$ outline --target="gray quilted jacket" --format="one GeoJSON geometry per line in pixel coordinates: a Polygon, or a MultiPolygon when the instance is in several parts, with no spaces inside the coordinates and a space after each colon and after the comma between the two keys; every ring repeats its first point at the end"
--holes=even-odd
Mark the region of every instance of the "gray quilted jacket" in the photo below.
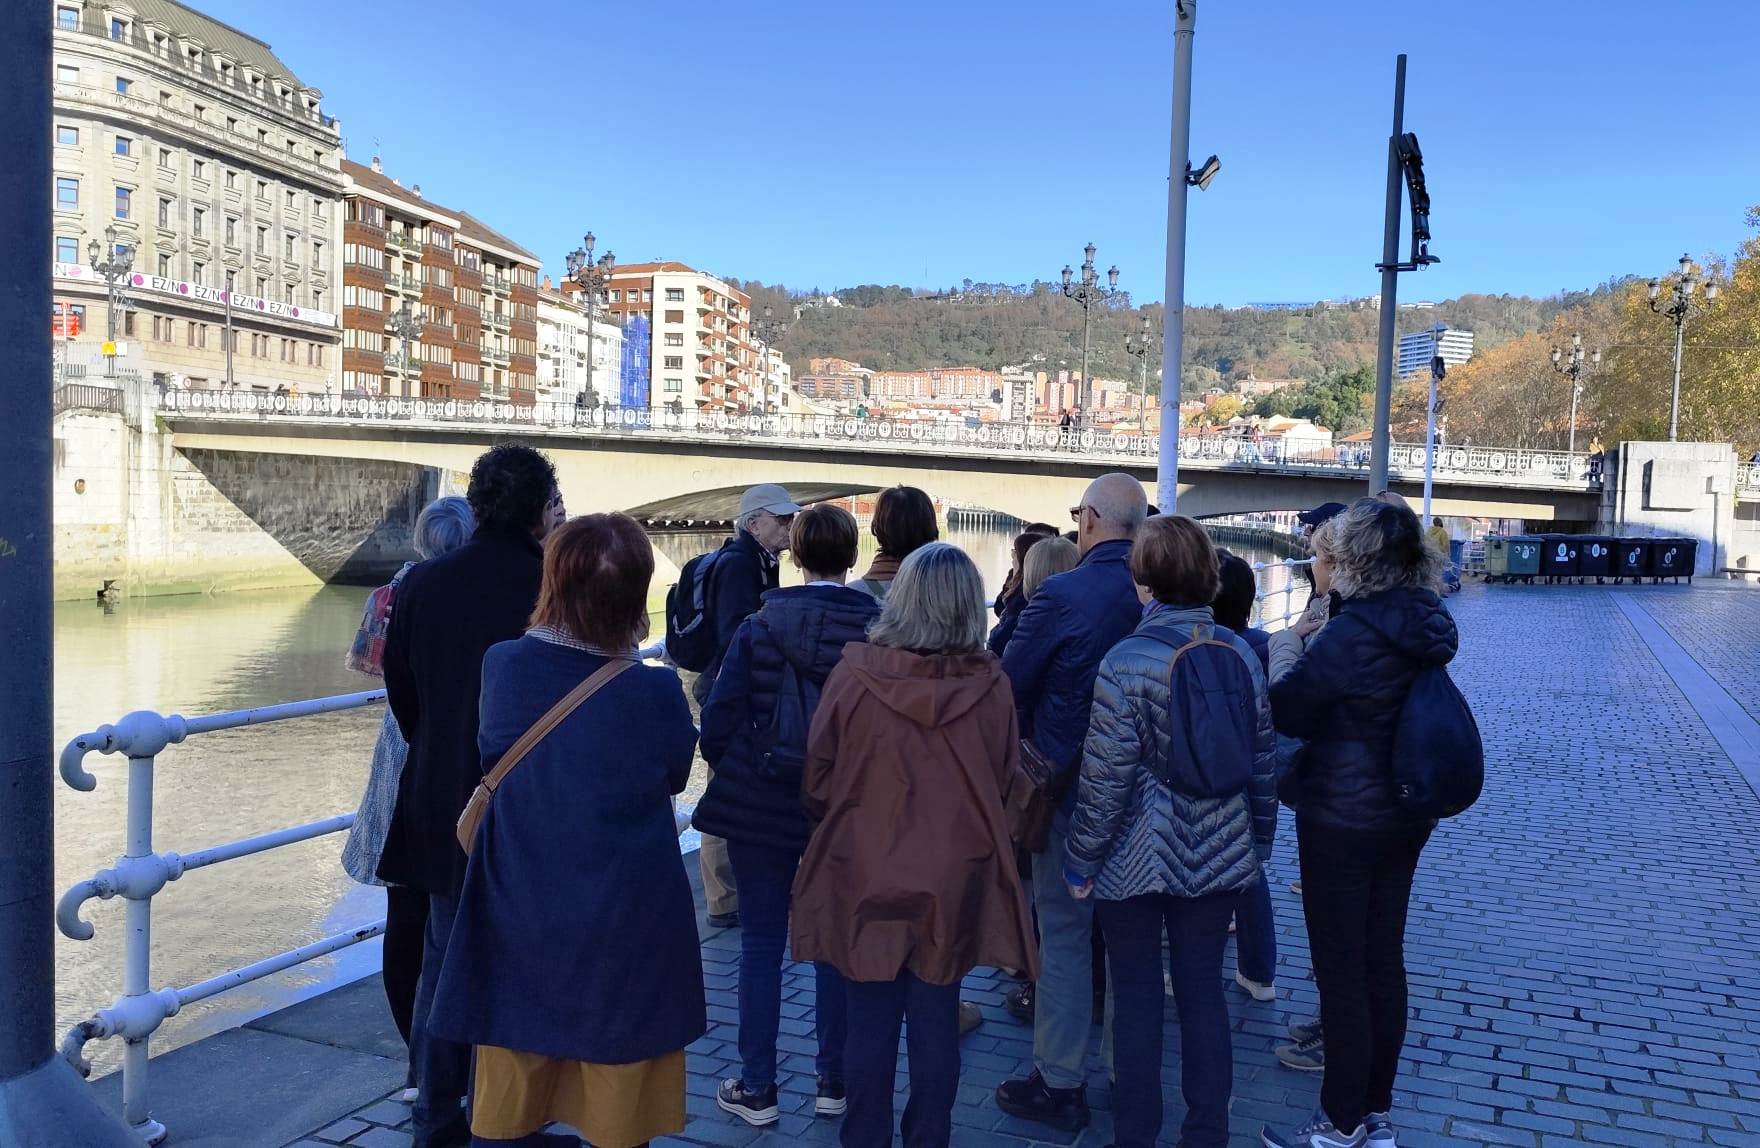
{"type": "MultiPolygon", "coordinates": [[[[1172,651],[1191,639],[1193,625],[1213,622],[1211,610],[1162,607],[1110,650],[1101,664],[1080,771],[1075,810],[1070,824],[1066,866],[1069,876],[1095,879],[1094,896],[1111,901],[1159,892],[1187,898],[1244,890],[1261,878],[1261,863],[1269,857],[1276,826],[1275,740],[1265,679],[1259,660],[1244,640],[1234,635],[1233,643],[1249,669],[1257,696],[1258,724],[1252,782],[1245,792],[1225,798],[1198,798],[1176,793],[1156,779],[1151,763],[1165,773],[1170,723],[1181,719],[1169,711],[1172,651]]],[[[1225,638],[1232,632],[1218,626],[1215,636],[1225,638]]]]}

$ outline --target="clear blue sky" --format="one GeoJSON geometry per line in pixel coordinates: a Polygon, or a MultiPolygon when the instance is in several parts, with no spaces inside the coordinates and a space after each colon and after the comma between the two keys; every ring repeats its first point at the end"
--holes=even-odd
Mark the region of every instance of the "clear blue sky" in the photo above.
{"type": "MultiPolygon", "coordinates": [[[[199,7],[268,41],[342,120],[351,156],[365,163],[379,142],[388,172],[478,216],[543,256],[550,272],[589,227],[626,262],[665,256],[723,274],[806,288],[896,282],[914,286],[1051,277],[1091,239],[1140,301],[1162,296],[1173,1],[993,0],[608,3],[555,0],[382,0],[365,10],[351,0],[192,0],[199,7]]],[[[1220,153],[1224,170],[1208,192],[1192,195],[1187,299],[1228,304],[1374,293],[1394,55],[1410,54],[1407,120],[1426,150],[1438,267],[1402,278],[1402,298],[1442,298],[1469,291],[1547,294],[1620,274],[1665,272],[1682,252],[1731,251],[1744,236],[1743,209],[1760,201],[1760,140],[1753,75],[1760,39],[1750,0],[1702,0],[1670,6],[1626,0],[1503,0],[1418,4],[1393,0],[1202,0],[1196,45],[1193,158],[1220,153]]]]}

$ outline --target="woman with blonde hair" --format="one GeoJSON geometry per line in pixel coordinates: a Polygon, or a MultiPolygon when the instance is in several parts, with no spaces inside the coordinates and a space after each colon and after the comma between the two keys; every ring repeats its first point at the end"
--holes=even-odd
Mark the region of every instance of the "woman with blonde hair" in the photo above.
{"type": "Polygon", "coordinates": [[[1024,596],[1030,600],[1047,579],[1055,575],[1072,570],[1080,563],[1080,551],[1075,543],[1066,538],[1057,536],[1043,539],[1029,549],[1023,562],[1021,583],[1024,596]]]}
{"type": "Polygon", "coordinates": [[[910,1098],[901,1121],[905,1145],[947,1146],[959,1078],[958,993],[962,977],[978,964],[1037,970],[1037,947],[1004,816],[1002,793],[1018,762],[1018,732],[1012,691],[997,659],[984,649],[986,606],[981,577],[969,557],[949,544],[931,543],[914,550],[901,564],[867,642],[851,644],[826,681],[809,735],[801,803],[817,823],[795,878],[791,940],[794,959],[830,962],[847,980],[846,1109],[842,1133],[845,1148],[878,1148],[893,1141],[893,1086],[901,1022],[909,1051],[910,1098]]]}
{"type": "Polygon", "coordinates": [[[1407,985],[1403,943],[1411,886],[1420,854],[1436,824],[1401,807],[1393,777],[1393,734],[1414,681],[1422,671],[1451,662],[1459,645],[1456,627],[1438,597],[1442,558],[1426,541],[1415,514],[1382,498],[1363,498],[1326,524],[1315,536],[1316,572],[1330,584],[1334,606],[1326,620],[1307,620],[1272,638],[1271,702],[1277,729],[1308,744],[1293,779],[1304,909],[1325,1037],[1324,1074],[1319,1112],[1295,1133],[1262,1132],[1269,1148],[1349,1148],[1394,1140],[1390,1104],[1407,1024],[1407,985]]]}

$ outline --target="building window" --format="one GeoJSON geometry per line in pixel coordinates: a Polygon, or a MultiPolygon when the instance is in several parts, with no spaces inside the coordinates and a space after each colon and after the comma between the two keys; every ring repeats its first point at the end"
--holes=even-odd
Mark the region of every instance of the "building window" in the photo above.
{"type": "Polygon", "coordinates": [[[173,203],[170,199],[161,197],[158,202],[157,223],[160,228],[171,228],[171,214],[173,203]]]}
{"type": "Polygon", "coordinates": [[[171,150],[163,147],[159,149],[158,158],[159,167],[163,170],[171,170],[173,166],[171,150]]]}
{"type": "Polygon", "coordinates": [[[237,228],[238,220],[234,217],[227,216],[225,220],[224,227],[224,242],[229,247],[237,247],[237,228]]]}
{"type": "Polygon", "coordinates": [[[238,172],[229,169],[225,173],[225,187],[229,190],[236,190],[238,185],[238,172]]]}
{"type": "Polygon", "coordinates": [[[114,139],[114,154],[121,156],[133,156],[133,141],[131,137],[116,135],[114,139]]]}
{"type": "Polygon", "coordinates": [[[642,301],[650,304],[653,300],[653,294],[652,289],[644,289],[642,292],[642,301]]]}
{"type": "Polygon", "coordinates": [[[76,66],[62,64],[56,66],[56,79],[57,83],[75,84],[79,83],[79,70],[76,66]]]}
{"type": "Polygon", "coordinates": [[[664,390],[668,393],[680,393],[683,389],[683,379],[674,377],[669,377],[664,380],[664,390]]]}
{"type": "Polygon", "coordinates": [[[112,16],[110,23],[110,38],[114,41],[122,41],[126,39],[128,34],[128,25],[126,21],[112,16]]]}
{"type": "Polygon", "coordinates": [[[682,370],[684,365],[683,356],[669,356],[664,356],[663,369],[682,370]]]}
{"type": "Polygon", "coordinates": [[[198,103],[193,105],[193,113],[197,119],[205,121],[206,115],[206,106],[198,103]]]}
{"type": "Polygon", "coordinates": [[[260,199],[268,199],[268,182],[260,179],[256,181],[256,196],[260,199]]]}
{"type": "Polygon", "coordinates": [[[236,132],[239,126],[239,120],[235,117],[227,116],[227,131],[236,132]]]}
{"type": "Polygon", "coordinates": [[[62,125],[56,125],[56,144],[63,146],[77,146],[79,142],[79,132],[77,127],[62,125]]]}
{"type": "Polygon", "coordinates": [[[288,261],[293,261],[295,257],[295,237],[287,234],[284,238],[284,259],[288,261]]]}
{"type": "Polygon", "coordinates": [[[206,180],[205,172],[206,166],[205,162],[199,159],[193,159],[191,173],[193,179],[200,180],[206,180]]]}
{"type": "Polygon", "coordinates": [[[117,187],[115,191],[115,197],[114,214],[117,219],[126,220],[130,218],[131,198],[132,193],[129,188],[117,187]]]}
{"type": "Polygon", "coordinates": [[[205,264],[195,261],[192,265],[192,270],[191,281],[200,285],[204,280],[205,264]]]}
{"type": "Polygon", "coordinates": [[[260,276],[256,278],[256,296],[259,298],[266,298],[268,293],[267,290],[267,282],[266,278],[260,276]]]}
{"type": "Polygon", "coordinates": [[[267,146],[269,139],[268,129],[258,128],[258,141],[261,146],[267,146]]]}
{"type": "Polygon", "coordinates": [[[315,267],[322,268],[322,263],[324,251],[324,244],[320,241],[314,241],[312,247],[312,262],[315,267]]]}
{"type": "Polygon", "coordinates": [[[259,255],[267,255],[267,227],[259,226],[256,230],[256,241],[255,252],[259,255]]]}
{"type": "Polygon", "coordinates": [[[195,238],[205,238],[204,231],[205,211],[199,207],[192,209],[192,233],[195,238]]]}
{"type": "Polygon", "coordinates": [[[62,30],[73,31],[78,31],[80,24],[80,11],[78,7],[62,5],[57,7],[57,27],[62,30]]]}
{"type": "Polygon", "coordinates": [[[224,281],[225,290],[229,293],[236,292],[236,271],[229,269],[225,272],[224,281]]]}
{"type": "Polygon", "coordinates": [[[289,189],[285,191],[286,201],[286,208],[289,212],[297,210],[297,196],[295,191],[289,189]]]}
{"type": "Polygon", "coordinates": [[[684,321],[684,312],[681,310],[667,310],[664,314],[664,322],[671,324],[682,324],[684,321]]]}
{"type": "Polygon", "coordinates": [[[665,301],[670,302],[682,302],[685,298],[685,291],[681,288],[667,288],[665,291],[665,301]]]}
{"type": "Polygon", "coordinates": [[[172,272],[171,263],[171,256],[167,254],[162,253],[157,256],[157,273],[162,278],[170,278],[172,272]]]}
{"type": "Polygon", "coordinates": [[[132,309],[125,312],[123,316],[123,333],[125,336],[132,337],[136,334],[136,313],[132,309]]]}
{"type": "Polygon", "coordinates": [[[56,262],[72,264],[79,262],[78,238],[61,236],[55,238],[56,262]]]}
{"type": "Polygon", "coordinates": [[[684,346],[684,337],[682,333],[670,332],[664,335],[665,346],[684,346]]]}
{"type": "Polygon", "coordinates": [[[132,80],[119,76],[116,80],[116,93],[128,95],[132,87],[132,80]]]}
{"type": "Polygon", "coordinates": [[[312,299],[312,307],[316,310],[322,310],[324,303],[324,291],[318,288],[314,288],[311,293],[312,299]]]}
{"type": "Polygon", "coordinates": [[[169,108],[173,106],[174,96],[173,92],[162,89],[159,94],[161,106],[169,108]]]}

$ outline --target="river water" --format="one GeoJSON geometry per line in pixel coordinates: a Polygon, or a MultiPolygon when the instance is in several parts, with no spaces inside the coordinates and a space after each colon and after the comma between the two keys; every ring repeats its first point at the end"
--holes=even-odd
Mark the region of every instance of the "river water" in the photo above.
{"type": "MultiPolygon", "coordinates": [[[[377,683],[342,667],[367,591],[351,586],[315,590],[133,599],[111,609],[83,601],[57,604],[55,619],[55,747],[130,710],[149,709],[192,716],[375,688],[377,683]]],[[[382,711],[377,707],[197,736],[160,754],[156,774],[154,848],[185,852],[354,810],[359,800],[382,711]]],[[[352,883],[337,863],[344,835],[338,834],[188,873],[154,898],[151,987],[182,986],[375,919],[384,911],[381,891],[352,883]]],[[[197,1003],[169,1020],[154,1038],[155,1053],[185,1044],[378,968],[376,940],[197,1003]]],[[[99,779],[92,794],[56,786],[56,893],[112,863],[125,849],[126,761],[92,754],[86,765],[99,779]]],[[[124,901],[87,902],[85,917],[96,926],[95,939],[78,943],[57,935],[57,1018],[62,1030],[111,1002],[121,989],[124,901]]],[[[952,530],[947,538],[971,553],[992,588],[1009,570],[1011,532],[998,528],[952,530]]],[[[675,565],[718,542],[718,535],[657,536],[657,549],[675,565]]],[[[86,1046],[100,1074],[118,1063],[120,1042],[106,1040],[86,1046]]],[[[1284,585],[1287,571],[1272,568],[1262,578],[1268,590],[1284,585]]],[[[701,761],[686,800],[693,802],[701,784],[701,761]]],[[[860,574],[871,554],[872,540],[865,535],[860,574]]],[[[785,562],[785,582],[799,580],[785,562]]],[[[1282,613],[1282,595],[1269,601],[1282,613]]]]}

